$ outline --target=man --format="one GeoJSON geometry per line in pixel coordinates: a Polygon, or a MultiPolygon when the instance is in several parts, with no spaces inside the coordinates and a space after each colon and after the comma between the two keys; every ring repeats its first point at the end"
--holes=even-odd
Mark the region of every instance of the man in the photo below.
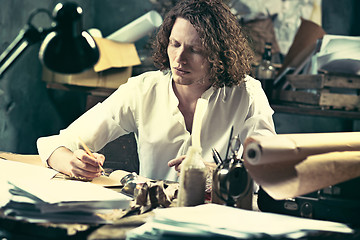
{"type": "Polygon", "coordinates": [[[260,82],[246,75],[250,72],[252,55],[235,17],[231,13],[228,7],[219,0],[181,0],[168,14],[159,30],[154,46],[154,61],[160,70],[146,73],[130,79],[102,103],[97,104],[58,135],[38,139],[39,156],[53,168],[68,175],[90,179],[100,175],[105,156],[95,153],[93,158],[81,150],[79,137],[95,152],[101,149],[109,142],[122,135],[134,132],[137,142],[140,167],[139,175],[153,179],[177,180],[177,172],[192,140],[192,125],[198,98],[206,99],[207,105],[201,127],[201,139],[202,155],[205,161],[213,162],[211,148],[216,148],[224,159],[228,143],[231,127],[235,136],[239,135],[242,142],[249,136],[254,134],[271,135],[275,133],[272,117],[273,112],[261,87],[260,82]]]}

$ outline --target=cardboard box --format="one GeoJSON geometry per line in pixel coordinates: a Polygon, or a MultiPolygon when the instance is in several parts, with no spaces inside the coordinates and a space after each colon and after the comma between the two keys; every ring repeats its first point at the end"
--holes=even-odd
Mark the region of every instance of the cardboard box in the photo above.
{"type": "Polygon", "coordinates": [[[132,67],[141,63],[134,44],[130,43],[122,43],[102,38],[94,38],[100,50],[100,59],[93,69],[77,74],[61,74],[53,72],[44,67],[42,77],[45,82],[54,83],[66,84],[80,86],[102,88],[116,89],[122,84],[126,83],[128,79],[132,74],[132,67]]]}

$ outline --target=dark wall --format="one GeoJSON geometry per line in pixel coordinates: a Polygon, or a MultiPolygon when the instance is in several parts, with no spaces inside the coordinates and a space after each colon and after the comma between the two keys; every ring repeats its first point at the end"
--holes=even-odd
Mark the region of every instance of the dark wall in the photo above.
{"type": "Polygon", "coordinates": [[[360,0],[344,0],[340,1],[336,0],[322,0],[322,10],[323,14],[322,25],[328,34],[357,36],[360,36],[360,0]]]}
{"type": "MultiPolygon", "coordinates": [[[[85,95],[78,93],[47,89],[45,83],[41,80],[42,68],[38,56],[39,43],[28,48],[23,54],[0,79],[0,151],[7,151],[19,153],[36,153],[36,139],[41,136],[53,134],[65,127],[79,115],[85,109],[85,95]]],[[[159,6],[153,6],[150,0],[78,0],[77,3],[84,9],[84,28],[99,28],[105,37],[150,10],[159,6]]],[[[2,53],[13,40],[27,21],[30,14],[34,9],[41,8],[52,10],[58,1],[52,0],[0,0],[0,52],[2,53]]],[[[323,25],[327,33],[359,35],[358,21],[359,17],[359,0],[323,0],[323,25]]],[[[339,131],[350,128],[348,121],[333,119],[276,113],[274,117],[278,132],[296,132],[339,131]]],[[[136,43],[138,51],[148,43],[146,38],[136,43]]],[[[46,19],[40,17],[39,22],[47,23],[46,19]]]]}
{"type": "MultiPolygon", "coordinates": [[[[34,143],[38,136],[48,132],[55,132],[59,126],[62,126],[61,118],[54,107],[49,100],[44,83],[40,81],[41,71],[41,66],[38,60],[37,55],[39,44],[37,44],[28,48],[23,54],[0,79],[0,150],[7,151],[30,152],[34,152],[34,143]]],[[[11,43],[18,34],[20,29],[24,26],[27,21],[30,12],[39,7],[46,8],[54,8],[54,2],[46,0],[31,1],[11,0],[0,0],[0,52],[3,52],[7,46],[11,43]]]]}

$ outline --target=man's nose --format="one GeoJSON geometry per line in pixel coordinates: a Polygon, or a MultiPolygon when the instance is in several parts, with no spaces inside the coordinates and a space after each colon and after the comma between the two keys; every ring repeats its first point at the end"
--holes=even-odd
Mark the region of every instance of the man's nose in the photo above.
{"type": "Polygon", "coordinates": [[[184,48],[182,47],[183,48],[179,48],[177,52],[176,60],[177,62],[182,64],[186,64],[187,62],[186,52],[184,48]]]}

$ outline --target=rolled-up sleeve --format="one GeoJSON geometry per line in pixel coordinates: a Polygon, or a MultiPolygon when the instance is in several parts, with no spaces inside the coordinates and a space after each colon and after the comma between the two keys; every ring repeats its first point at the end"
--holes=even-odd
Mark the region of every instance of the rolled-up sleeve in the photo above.
{"type": "Polygon", "coordinates": [[[125,84],[118,89],[108,98],[103,103],[99,103],[90,109],[72,123],[65,129],[61,130],[58,135],[42,137],[37,140],[37,144],[38,152],[42,161],[46,163],[48,159],[55,150],[60,147],[65,147],[72,151],[74,151],[80,148],[80,139],[87,144],[91,151],[95,152],[100,150],[108,143],[123,135],[135,130],[134,121],[134,116],[130,113],[134,107],[130,105],[134,103],[134,99],[131,95],[134,84],[125,84]]]}
{"type": "Polygon", "coordinates": [[[254,135],[272,135],[276,134],[273,118],[274,111],[271,107],[265,94],[261,87],[260,81],[253,81],[248,85],[249,97],[249,104],[248,111],[241,134],[241,139],[243,143],[247,137],[254,135]]]}

